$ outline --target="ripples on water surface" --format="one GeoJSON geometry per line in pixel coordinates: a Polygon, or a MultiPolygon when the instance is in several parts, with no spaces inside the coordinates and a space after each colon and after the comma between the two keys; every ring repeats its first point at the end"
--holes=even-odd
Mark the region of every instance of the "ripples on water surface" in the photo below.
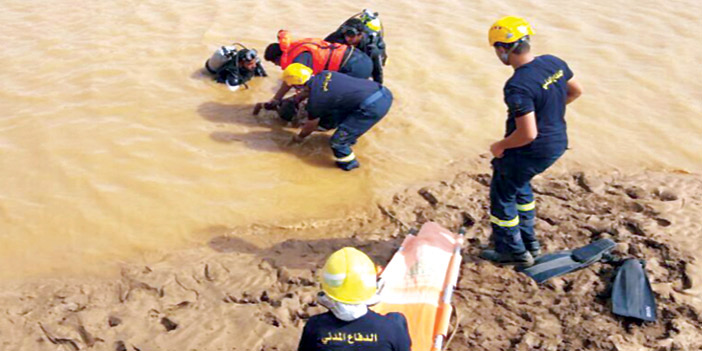
{"type": "Polygon", "coordinates": [[[128,259],[205,240],[213,228],[254,223],[292,222],[302,219],[339,217],[370,205],[373,199],[416,181],[437,176],[449,161],[475,157],[502,133],[504,114],[500,87],[512,71],[500,65],[486,42],[486,31],[491,22],[505,14],[520,14],[532,22],[538,34],[534,38],[536,52],[552,52],[568,61],[587,92],[568,112],[572,150],[559,166],[601,169],[680,168],[698,172],[702,170],[702,76],[696,62],[702,52],[694,36],[702,30],[697,14],[702,13],[699,1],[615,1],[600,6],[587,1],[564,2],[552,0],[533,2],[506,1],[362,2],[352,6],[308,1],[285,2],[259,1],[30,1],[5,0],[0,11],[1,39],[0,140],[0,255],[1,277],[67,272],[101,271],[106,261],[128,259]],[[385,80],[397,99],[389,116],[361,140],[357,148],[363,167],[349,174],[333,169],[324,136],[316,136],[301,146],[290,146],[291,131],[281,127],[271,116],[251,117],[251,103],[269,99],[278,83],[279,68],[265,64],[272,77],[253,81],[251,89],[232,93],[200,76],[201,64],[217,46],[237,40],[262,50],[282,26],[299,36],[323,36],[362,6],[375,6],[386,24],[390,59],[385,80]]]}

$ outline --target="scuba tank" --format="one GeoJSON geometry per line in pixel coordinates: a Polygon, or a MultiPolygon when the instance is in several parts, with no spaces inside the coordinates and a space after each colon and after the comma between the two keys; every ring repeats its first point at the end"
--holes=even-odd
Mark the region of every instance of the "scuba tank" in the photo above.
{"type": "Polygon", "coordinates": [[[235,45],[231,45],[229,46],[223,46],[216,50],[208,60],[206,61],[205,66],[206,70],[212,74],[216,74],[219,69],[226,63],[233,59],[236,55],[237,49],[235,45]]]}
{"type": "Polygon", "coordinates": [[[383,28],[378,12],[374,12],[369,9],[363,9],[363,11],[356,15],[372,32],[377,33],[382,37],[384,35],[383,28]]]}
{"type": "MultiPolygon", "coordinates": [[[[379,17],[379,13],[375,12],[370,9],[366,8],[361,11],[350,18],[357,18],[361,20],[365,25],[368,30],[367,32],[370,38],[372,43],[377,43],[383,39],[385,34],[383,25],[379,17]]],[[[387,55],[383,46],[382,60],[381,62],[383,66],[387,63],[387,55]]]]}

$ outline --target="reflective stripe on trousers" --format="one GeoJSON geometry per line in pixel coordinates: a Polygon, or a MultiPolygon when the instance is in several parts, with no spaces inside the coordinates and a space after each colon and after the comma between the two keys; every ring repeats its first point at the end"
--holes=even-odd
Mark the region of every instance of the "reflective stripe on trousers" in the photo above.
{"type": "Polygon", "coordinates": [[[352,151],[350,154],[342,157],[336,157],[335,155],[335,161],[339,162],[346,163],[353,161],[356,157],[354,153],[352,151]]]}
{"type": "Polygon", "coordinates": [[[535,204],[532,190],[529,183],[534,176],[544,171],[559,158],[561,154],[540,158],[536,158],[521,154],[506,152],[502,158],[492,159],[493,175],[490,186],[490,198],[491,202],[490,211],[492,225],[493,237],[497,251],[503,253],[520,253],[526,251],[528,245],[530,250],[538,246],[538,240],[534,232],[535,204]],[[518,221],[512,219],[518,217],[518,221]]]}
{"type": "Polygon", "coordinates": [[[532,201],[532,202],[525,204],[517,204],[517,210],[522,212],[531,211],[535,209],[535,201],[532,201]]]}
{"type": "Polygon", "coordinates": [[[498,226],[505,228],[509,228],[513,227],[518,226],[520,222],[518,216],[510,220],[502,220],[492,215],[490,217],[491,223],[495,224],[498,226]]]}

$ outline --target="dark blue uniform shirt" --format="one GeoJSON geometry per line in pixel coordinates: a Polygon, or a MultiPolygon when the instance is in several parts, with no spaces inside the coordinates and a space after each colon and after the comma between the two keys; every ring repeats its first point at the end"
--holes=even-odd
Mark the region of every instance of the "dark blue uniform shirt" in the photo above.
{"type": "Polygon", "coordinates": [[[309,99],[307,106],[307,111],[311,117],[320,119],[319,125],[326,129],[332,129],[337,127],[340,123],[344,121],[349,114],[359,109],[362,102],[371,95],[380,89],[381,85],[375,82],[365,79],[355,78],[341,73],[328,71],[323,71],[312,77],[307,83],[310,88],[309,99]]]}
{"type": "Polygon", "coordinates": [[[305,325],[299,345],[298,351],[361,351],[410,351],[411,343],[406,320],[402,314],[393,313],[383,316],[369,310],[367,314],[360,318],[350,322],[339,320],[330,312],[311,317],[305,325]]]}
{"type": "Polygon", "coordinates": [[[506,83],[504,89],[504,99],[508,109],[508,118],[506,124],[506,136],[510,135],[516,128],[516,118],[527,114],[531,112],[535,112],[538,134],[536,139],[531,143],[521,147],[506,150],[505,153],[514,153],[537,157],[547,157],[559,155],[566,149],[568,142],[567,137],[565,116],[567,92],[567,81],[573,77],[573,73],[564,61],[552,55],[537,56],[533,61],[516,69],[513,75],[506,83]]]}
{"type": "Polygon", "coordinates": [[[299,63],[304,65],[310,68],[311,69],[313,69],[313,58],[311,53],[309,52],[302,52],[293,59],[293,63],[299,63]]]}

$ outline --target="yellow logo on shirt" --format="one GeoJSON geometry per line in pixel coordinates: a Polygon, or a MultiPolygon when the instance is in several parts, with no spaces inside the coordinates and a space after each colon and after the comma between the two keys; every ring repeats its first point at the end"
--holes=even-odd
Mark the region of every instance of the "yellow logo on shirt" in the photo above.
{"type": "Polygon", "coordinates": [[[558,81],[558,80],[564,76],[564,74],[563,70],[559,70],[553,75],[547,78],[542,85],[543,90],[548,90],[550,85],[558,81]]]}
{"type": "Polygon", "coordinates": [[[323,91],[326,92],[328,91],[328,85],[330,81],[332,76],[331,72],[328,72],[325,77],[324,81],[323,82],[323,91]]]}
{"type": "Polygon", "coordinates": [[[321,339],[321,342],[325,345],[332,341],[336,341],[348,344],[352,344],[364,342],[365,343],[377,343],[378,339],[378,335],[375,333],[366,334],[358,333],[350,333],[338,332],[333,334],[329,332],[327,337],[321,339]]]}

